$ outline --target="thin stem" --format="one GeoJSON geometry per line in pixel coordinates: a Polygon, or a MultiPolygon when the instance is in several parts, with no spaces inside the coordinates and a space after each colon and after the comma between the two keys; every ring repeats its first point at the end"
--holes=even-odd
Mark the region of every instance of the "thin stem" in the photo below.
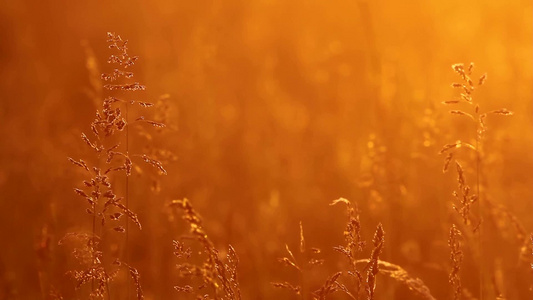
{"type": "MultiPolygon", "coordinates": [[[[479,223],[478,227],[479,233],[478,235],[479,239],[478,245],[479,249],[479,275],[480,280],[479,284],[480,294],[480,299],[483,300],[484,290],[484,274],[483,247],[483,231],[482,227],[483,215],[483,203],[481,199],[480,188],[480,179],[481,149],[481,125],[478,120],[476,128],[476,192],[479,209],[478,208],[479,218],[479,223]]],[[[477,118],[479,121],[479,114],[476,110],[477,118]]]]}
{"type": "Polygon", "coordinates": [[[306,253],[306,251],[305,251],[301,253],[303,258],[300,272],[299,272],[301,291],[300,298],[304,300],[309,298],[307,291],[307,275],[306,277],[307,269],[307,263],[308,259],[306,253]]]}
{"type": "MultiPolygon", "coordinates": [[[[92,204],[92,216],[93,214],[92,221],[92,239],[91,243],[92,255],[92,264],[93,266],[96,259],[95,247],[96,235],[96,204],[98,200],[99,199],[95,199],[92,204]]],[[[94,284],[95,286],[94,278],[92,278],[91,281],[91,290],[94,291],[94,284]]]]}
{"type": "Polygon", "coordinates": [[[108,300],[112,300],[111,299],[109,284],[109,278],[106,282],[106,288],[108,299],[108,300]]]}
{"type": "MultiPolygon", "coordinates": [[[[126,124],[128,124],[126,127],[126,154],[129,158],[129,112],[129,103],[126,103],[126,124]]],[[[129,252],[128,253],[129,239],[129,218],[126,218],[125,231],[126,229],[125,246],[125,260],[129,262],[128,256],[129,252]]],[[[129,174],[126,174],[126,187],[125,185],[126,193],[126,198],[125,200],[126,210],[129,211],[129,174]]],[[[130,283],[131,279],[130,276],[127,276],[127,297],[126,299],[130,300],[130,283]]]]}

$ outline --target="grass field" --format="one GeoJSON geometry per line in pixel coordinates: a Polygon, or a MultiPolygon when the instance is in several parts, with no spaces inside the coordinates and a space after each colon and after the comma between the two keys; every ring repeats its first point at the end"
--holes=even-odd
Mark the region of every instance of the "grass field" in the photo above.
{"type": "Polygon", "coordinates": [[[533,6],[531,1],[262,1],[22,1],[0,1],[0,299],[511,299],[533,299],[533,6]]]}

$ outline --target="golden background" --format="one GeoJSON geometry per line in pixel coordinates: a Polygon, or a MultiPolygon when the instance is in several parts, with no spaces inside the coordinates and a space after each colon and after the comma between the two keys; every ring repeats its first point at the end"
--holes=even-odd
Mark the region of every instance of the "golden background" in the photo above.
{"type": "MultiPolygon", "coordinates": [[[[500,210],[489,210],[484,222],[487,244],[485,276],[490,287],[483,299],[494,299],[498,292],[508,299],[526,299],[532,295],[532,270],[520,257],[524,238],[517,227],[530,233],[533,226],[533,9],[531,1],[276,1],[0,1],[0,237],[0,299],[47,299],[51,286],[67,299],[86,296],[74,293],[74,284],[64,273],[77,267],[69,258],[69,249],[56,244],[67,232],[90,230],[90,218],[85,212],[85,204],[72,191],[84,178],[66,157],[81,158],[89,151],[79,136],[88,129],[104,93],[99,73],[111,70],[105,32],[112,31],[129,40],[130,52],[141,58],[134,68],[135,80],[147,85],[147,91],[127,97],[141,101],[167,97],[159,107],[168,127],[152,133],[149,143],[133,134],[131,148],[151,148],[168,150],[164,163],[169,175],[160,177],[148,167],[133,174],[128,192],[133,209],[138,213],[144,230],[132,229],[129,239],[130,261],[139,271],[146,299],[180,299],[185,296],[172,288],[180,283],[171,243],[188,229],[168,208],[168,201],[187,197],[202,216],[209,236],[221,250],[232,244],[240,259],[239,272],[242,295],[247,299],[295,299],[290,291],[273,288],[271,282],[298,282],[297,273],[277,263],[277,258],[287,256],[285,245],[297,250],[301,220],[307,245],[321,248],[325,263],[310,275],[310,289],[317,288],[333,273],[345,269],[345,258],[331,248],[344,243],[345,208],[327,206],[341,196],[359,205],[363,238],[367,239],[366,258],[372,249],[371,240],[378,222],[385,228],[385,248],[380,259],[402,266],[410,275],[422,279],[436,299],[450,299],[448,231],[452,223],[462,223],[452,206],[457,174],[454,169],[443,175],[441,149],[444,144],[475,139],[475,127],[459,116],[450,115],[443,102],[457,96],[450,84],[460,79],[449,66],[455,63],[475,62],[474,77],[487,73],[487,81],[474,96],[485,112],[503,107],[515,112],[511,117],[490,117],[484,141],[485,154],[482,172],[485,194],[500,210]]],[[[462,271],[463,287],[479,298],[479,260],[468,253],[477,246],[466,241],[462,271]]],[[[384,277],[378,277],[375,299],[409,299],[413,296],[404,286],[384,277]]],[[[474,170],[468,157],[463,158],[468,183],[474,183],[474,170]]],[[[336,292],[331,299],[349,299],[336,292]]]]}

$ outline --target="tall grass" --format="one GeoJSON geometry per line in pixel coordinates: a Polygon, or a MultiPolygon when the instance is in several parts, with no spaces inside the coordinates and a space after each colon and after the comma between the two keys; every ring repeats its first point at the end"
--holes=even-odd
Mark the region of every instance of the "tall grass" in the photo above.
{"type": "MultiPolygon", "coordinates": [[[[455,159],[457,174],[458,190],[453,193],[457,204],[453,205],[454,210],[460,215],[464,226],[474,234],[477,234],[477,254],[479,273],[479,295],[483,300],[489,289],[487,266],[492,260],[487,260],[484,250],[485,242],[483,223],[487,216],[485,194],[486,188],[483,184],[483,174],[482,169],[483,158],[486,154],[483,145],[483,140],[487,130],[486,119],[491,115],[497,115],[510,116],[514,113],[504,108],[483,112],[481,103],[474,95],[475,90],[484,84],[487,78],[487,74],[483,74],[477,80],[472,78],[474,64],[470,63],[468,67],[463,64],[455,64],[451,67],[459,76],[462,82],[452,84],[452,88],[460,90],[459,95],[456,99],[444,101],[443,104],[456,106],[466,104],[465,109],[459,109],[449,110],[450,114],[466,118],[474,124],[473,141],[458,141],[444,146],[439,154],[447,154],[442,171],[446,172],[451,162],[455,159]],[[467,154],[466,158],[469,162],[475,178],[475,187],[474,192],[466,181],[466,176],[462,164],[457,161],[457,151],[473,151],[473,157],[467,154]],[[477,203],[477,210],[475,218],[471,213],[471,207],[477,203]]],[[[459,270],[462,260],[462,254],[459,245],[459,238],[462,232],[453,225],[450,231],[451,258],[453,267],[450,276],[450,281],[454,287],[454,298],[459,299],[462,292],[459,270]]]]}
{"type": "MultiPolygon", "coordinates": [[[[306,245],[303,233],[303,228],[300,222],[300,254],[303,258],[298,259],[286,245],[286,249],[289,256],[278,259],[284,266],[292,268],[298,271],[300,280],[297,284],[286,282],[273,282],[274,287],[292,291],[302,299],[327,299],[338,291],[352,299],[375,299],[378,274],[386,275],[399,283],[406,285],[416,296],[425,299],[435,299],[428,288],[422,280],[410,276],[404,269],[399,266],[379,259],[385,245],[385,233],[382,225],[378,224],[376,231],[372,240],[372,247],[369,259],[358,259],[365,249],[366,243],[361,236],[361,227],[357,205],[353,205],[350,201],[344,198],[339,198],[329,205],[335,205],[342,202],[347,205],[348,220],[344,234],[346,245],[341,245],[334,247],[335,251],[340,253],[347,258],[349,269],[338,271],[326,278],[322,286],[313,287],[305,276],[309,276],[309,268],[318,266],[327,263],[322,259],[306,258],[306,245]]],[[[320,249],[311,247],[311,253],[320,254],[320,249]]]]}
{"type": "MultiPolygon", "coordinates": [[[[130,222],[142,229],[137,213],[131,210],[129,181],[134,165],[134,160],[142,161],[153,166],[162,174],[167,173],[159,161],[145,154],[132,152],[129,146],[130,124],[140,122],[157,127],[164,127],[163,123],[147,120],[143,115],[131,117],[129,113],[131,105],[147,108],[154,106],[150,102],[122,99],[127,93],[145,90],[145,86],[135,82],[126,82],[134,76],[129,70],[139,58],[128,53],[128,41],[113,33],[108,33],[109,48],[115,51],[106,62],[119,66],[111,72],[102,74],[101,78],[107,83],[103,87],[114,94],[106,97],[103,101],[101,109],[96,112],[96,117],[90,126],[92,138],[82,132],[81,139],[92,152],[86,160],[69,158],[70,163],[86,172],[87,178],[80,187],[74,189],[75,193],[86,201],[88,205],[86,212],[91,218],[91,229],[87,232],[68,233],[59,243],[64,244],[73,241],[74,245],[73,256],[83,268],[69,272],[76,282],[75,288],[91,298],[112,298],[110,283],[116,279],[123,280],[120,272],[125,272],[132,279],[137,299],[143,299],[143,293],[140,282],[140,275],[136,268],[129,264],[129,240],[130,222]],[[122,239],[115,234],[124,234],[126,238],[122,239]],[[122,179],[125,183],[120,186],[122,179]],[[91,287],[82,289],[86,285],[91,287]]],[[[119,283],[115,296],[124,297],[124,289],[129,299],[130,282],[127,278],[127,284],[119,283]]]]}

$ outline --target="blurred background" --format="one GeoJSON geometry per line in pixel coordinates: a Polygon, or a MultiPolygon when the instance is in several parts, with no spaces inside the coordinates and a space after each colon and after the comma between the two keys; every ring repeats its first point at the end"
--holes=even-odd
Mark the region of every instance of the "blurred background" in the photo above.
{"type": "MultiPolygon", "coordinates": [[[[130,95],[133,100],[159,102],[155,115],[168,125],[164,130],[152,131],[151,140],[132,134],[132,148],[159,151],[169,175],[160,177],[149,168],[135,173],[130,188],[131,202],[143,225],[143,230],[131,232],[131,264],[139,269],[146,299],[183,299],[172,287],[179,284],[172,242],[188,229],[167,207],[168,201],[187,197],[203,217],[207,232],[223,253],[230,243],[240,256],[239,272],[243,297],[250,299],[296,299],[289,291],[272,288],[271,282],[287,281],[297,283],[297,274],[277,263],[277,257],[286,256],[285,244],[297,250],[301,220],[308,246],[321,248],[325,264],[312,273],[309,286],[318,288],[330,274],[347,269],[345,258],[331,248],[344,243],[345,208],[327,205],[341,196],[359,205],[363,238],[370,244],[378,222],[383,224],[386,235],[382,259],[401,266],[413,276],[423,280],[437,299],[450,299],[448,233],[451,225],[462,221],[453,209],[456,172],[442,173],[443,157],[437,154],[444,144],[475,139],[475,126],[460,117],[450,115],[443,102],[457,96],[449,84],[460,79],[449,66],[455,63],[475,63],[474,79],[487,72],[487,82],[474,95],[484,112],[504,107],[514,112],[513,117],[489,117],[482,172],[484,197],[493,203],[485,218],[487,240],[486,275],[492,288],[486,299],[500,293],[508,299],[525,299],[531,296],[531,274],[521,249],[533,226],[533,84],[533,9],[531,1],[366,1],[362,0],[308,1],[0,1],[0,252],[0,299],[48,299],[51,288],[69,299],[77,299],[73,283],[64,272],[76,268],[66,249],[56,244],[68,232],[90,230],[91,219],[85,213],[85,203],[71,191],[85,178],[66,158],[83,158],[89,150],[78,136],[87,131],[104,94],[99,73],[111,70],[105,32],[112,31],[129,40],[130,53],[141,57],[133,69],[136,80],[147,86],[146,92],[130,95]]],[[[479,260],[475,258],[473,241],[466,241],[462,284],[475,297],[479,297],[479,260]]],[[[378,278],[376,299],[405,299],[414,296],[407,288],[384,277],[378,278]]],[[[469,184],[475,183],[475,166],[469,156],[461,157],[469,184]]],[[[331,299],[346,299],[340,294],[334,294],[331,299]]]]}

